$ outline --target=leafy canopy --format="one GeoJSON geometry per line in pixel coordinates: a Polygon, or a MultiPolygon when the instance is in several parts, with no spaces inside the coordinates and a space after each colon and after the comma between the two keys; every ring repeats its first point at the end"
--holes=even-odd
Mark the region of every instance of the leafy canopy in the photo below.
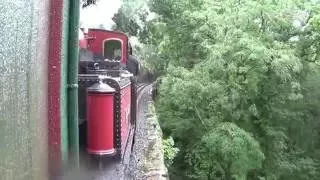
{"type": "Polygon", "coordinates": [[[157,107],[163,129],[167,134],[172,135],[181,150],[174,164],[177,170],[178,176],[184,176],[192,179],[215,179],[211,173],[219,171],[222,178],[251,179],[263,178],[268,179],[316,179],[319,160],[319,144],[315,143],[319,140],[319,101],[314,98],[319,97],[318,89],[319,69],[317,65],[319,48],[319,25],[318,5],[308,1],[288,0],[266,0],[262,1],[248,0],[228,0],[224,1],[214,0],[198,0],[194,1],[176,0],[151,0],[149,8],[159,16],[148,24],[148,36],[142,40],[156,50],[157,62],[150,61],[154,68],[164,73],[157,107]],[[220,133],[232,131],[238,132],[239,142],[251,142],[249,151],[243,144],[231,141],[220,133]],[[249,152],[255,152],[256,156],[248,156],[249,152]],[[190,172],[183,172],[186,167],[190,172]],[[233,154],[240,158],[234,158],[233,154]],[[305,139],[310,136],[310,140],[305,139]]]}

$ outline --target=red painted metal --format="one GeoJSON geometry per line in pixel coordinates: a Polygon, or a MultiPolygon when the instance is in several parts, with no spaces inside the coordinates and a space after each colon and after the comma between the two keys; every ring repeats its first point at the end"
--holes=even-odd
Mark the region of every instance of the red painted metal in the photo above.
{"type": "Polygon", "coordinates": [[[121,140],[122,148],[121,146],[122,152],[123,155],[124,153],[125,147],[127,143],[131,126],[130,120],[131,122],[131,86],[129,83],[128,85],[122,88],[121,91],[121,140]]]}
{"type": "Polygon", "coordinates": [[[84,39],[80,39],[79,42],[80,49],[84,48],[85,50],[87,47],[87,41],[84,39]]]}
{"type": "Polygon", "coordinates": [[[50,19],[50,34],[48,66],[48,121],[48,143],[49,169],[50,173],[56,173],[61,164],[62,155],[61,152],[61,108],[60,104],[61,86],[61,66],[62,30],[63,0],[51,0],[50,19]]]}
{"type": "Polygon", "coordinates": [[[127,63],[128,57],[128,37],[126,34],[118,32],[104,30],[98,29],[89,29],[88,32],[88,38],[92,39],[88,41],[88,49],[92,51],[92,52],[96,54],[103,55],[104,48],[104,41],[108,39],[118,39],[122,41],[122,63],[125,64],[127,63]]]}
{"type": "Polygon", "coordinates": [[[88,144],[88,153],[98,155],[106,155],[115,153],[114,138],[114,93],[102,93],[88,92],[87,103],[87,113],[88,125],[87,130],[88,134],[87,138],[88,144]]]}

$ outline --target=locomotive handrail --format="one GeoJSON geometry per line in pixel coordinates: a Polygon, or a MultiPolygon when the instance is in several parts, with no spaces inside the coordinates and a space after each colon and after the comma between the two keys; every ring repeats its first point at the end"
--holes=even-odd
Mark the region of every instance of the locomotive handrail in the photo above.
{"type": "Polygon", "coordinates": [[[109,62],[119,62],[120,64],[121,60],[111,59],[105,58],[107,59],[105,59],[102,61],[109,62]]]}
{"type": "Polygon", "coordinates": [[[110,78],[110,76],[106,75],[98,75],[99,83],[103,83],[103,80],[106,79],[110,78]]]}
{"type": "MultiPolygon", "coordinates": [[[[97,78],[98,80],[100,75],[101,77],[101,74],[78,74],[79,80],[80,81],[85,80],[83,81],[88,81],[93,79],[91,78],[97,78]]],[[[106,75],[103,75],[107,77],[103,79],[112,79],[118,82],[121,80],[119,77],[114,77],[106,75]]]]}
{"type": "Polygon", "coordinates": [[[119,75],[123,78],[133,77],[134,75],[126,70],[122,71],[123,72],[119,75]]]}
{"type": "Polygon", "coordinates": [[[92,40],[96,39],[96,37],[85,37],[86,40],[92,40]]]}

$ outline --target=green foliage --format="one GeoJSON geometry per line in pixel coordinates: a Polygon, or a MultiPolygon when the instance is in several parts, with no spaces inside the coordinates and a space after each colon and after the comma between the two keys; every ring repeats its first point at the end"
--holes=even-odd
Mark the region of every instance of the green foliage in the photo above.
{"type": "Polygon", "coordinates": [[[253,169],[257,169],[261,168],[264,158],[264,154],[262,153],[258,143],[252,136],[242,129],[231,123],[221,123],[201,139],[201,142],[195,146],[191,152],[187,157],[189,164],[194,168],[189,173],[194,179],[229,179],[233,178],[238,180],[245,179],[248,172],[253,169]]]}
{"type": "Polygon", "coordinates": [[[115,27],[112,29],[128,33],[131,36],[143,36],[143,30],[147,20],[147,18],[149,14],[147,6],[146,1],[142,0],[122,0],[123,3],[121,7],[118,12],[114,15],[113,20],[115,23],[115,27]]]}
{"type": "Polygon", "coordinates": [[[132,19],[127,17],[127,16],[124,11],[121,7],[117,14],[116,13],[112,19],[116,24],[116,25],[117,26],[112,29],[117,30],[122,32],[126,32],[131,36],[136,36],[138,33],[139,28],[140,28],[138,24],[132,19]]]}
{"type": "Polygon", "coordinates": [[[308,1],[288,0],[271,1],[235,0],[220,1],[205,0],[189,1],[151,0],[150,5],[151,10],[157,13],[159,17],[146,25],[149,29],[147,38],[142,39],[149,45],[154,47],[157,63],[153,63],[155,69],[160,70],[166,74],[161,83],[159,100],[157,104],[157,109],[164,132],[172,136],[181,151],[172,168],[176,170],[179,166],[181,176],[187,175],[192,179],[216,179],[216,175],[209,174],[217,171],[226,179],[254,179],[262,178],[267,179],[317,179],[320,170],[319,165],[319,135],[320,125],[318,121],[319,117],[319,69],[317,65],[319,52],[319,6],[308,1]],[[240,140],[235,142],[222,135],[223,127],[238,135],[240,140]],[[302,26],[296,26],[292,23],[298,19],[302,26]],[[253,151],[256,156],[249,156],[253,151]],[[246,147],[242,144],[252,144],[246,147]],[[225,168],[226,164],[231,168],[225,168]]]}
{"type": "Polygon", "coordinates": [[[139,43],[134,45],[134,53],[138,58],[142,66],[146,67],[149,72],[159,75],[164,74],[167,66],[167,62],[162,54],[158,54],[159,50],[158,46],[151,43],[147,42],[151,35],[149,32],[153,32],[159,34],[161,34],[159,30],[155,26],[152,21],[149,20],[152,15],[147,5],[148,2],[145,0],[122,0],[123,3],[121,7],[112,19],[115,23],[115,25],[112,29],[116,31],[126,32],[130,37],[138,37],[143,44],[139,43]]]}
{"type": "Polygon", "coordinates": [[[166,162],[170,165],[171,179],[230,179],[302,180],[317,179],[320,175],[320,102],[320,12],[320,6],[315,1],[289,0],[173,0],[125,0],[124,5],[114,19],[118,29],[138,37],[143,44],[138,50],[139,57],[150,70],[160,75],[164,75],[161,81],[157,103],[157,110],[163,131],[166,135],[173,138],[180,153],[176,152],[172,139],[164,140],[166,162]],[[146,8],[146,4],[156,15],[154,19],[147,20],[151,12],[146,8]]]}
{"type": "Polygon", "coordinates": [[[164,158],[165,160],[166,167],[170,167],[172,165],[173,161],[173,160],[176,156],[179,151],[179,149],[175,147],[174,146],[174,141],[172,137],[170,137],[166,139],[163,139],[164,158]]]}

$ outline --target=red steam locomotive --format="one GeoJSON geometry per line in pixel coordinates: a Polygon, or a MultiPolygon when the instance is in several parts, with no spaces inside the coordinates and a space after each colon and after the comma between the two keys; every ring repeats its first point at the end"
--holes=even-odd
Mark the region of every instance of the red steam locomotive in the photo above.
{"type": "Polygon", "coordinates": [[[114,156],[121,158],[128,144],[128,138],[134,129],[136,118],[136,77],[139,71],[139,66],[138,62],[132,55],[132,49],[127,36],[123,33],[98,29],[90,29],[86,30],[82,29],[79,41],[80,51],[79,56],[79,88],[78,92],[79,112],[79,126],[85,126],[87,130],[85,134],[80,134],[80,138],[86,138],[87,152],[92,155],[99,156],[114,156]]]}

